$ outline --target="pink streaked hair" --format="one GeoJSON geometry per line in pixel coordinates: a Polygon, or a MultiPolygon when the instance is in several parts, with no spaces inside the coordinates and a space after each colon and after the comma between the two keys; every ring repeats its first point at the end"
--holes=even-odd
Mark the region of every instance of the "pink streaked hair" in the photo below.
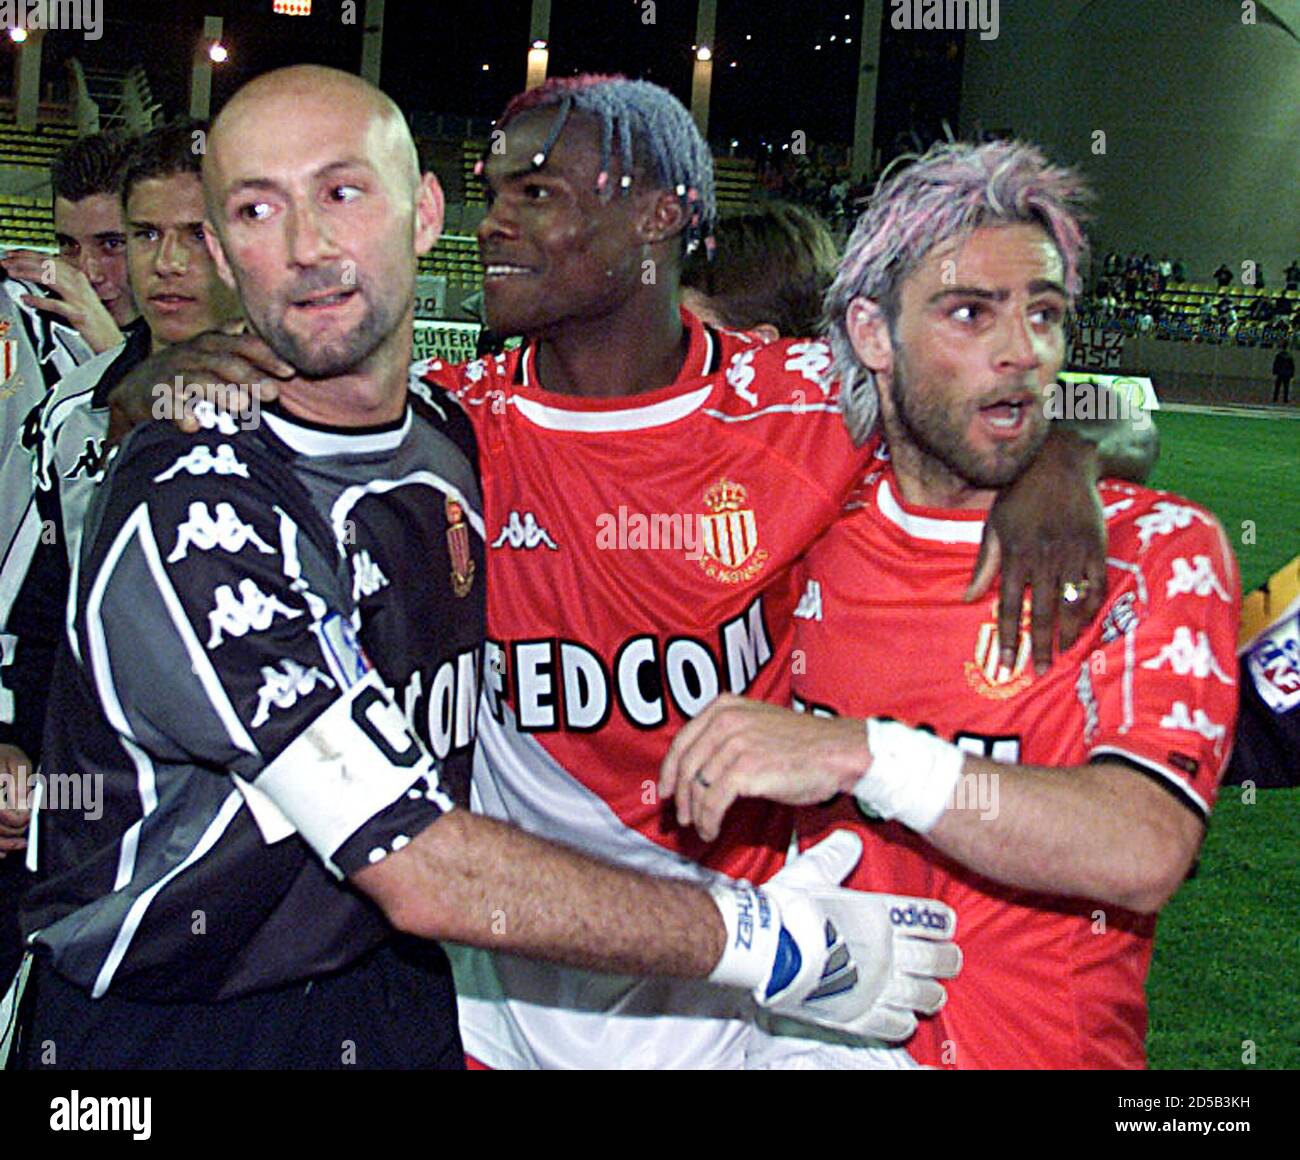
{"type": "Polygon", "coordinates": [[[879,301],[892,328],[901,284],[935,246],[988,225],[1039,224],[1054,241],[1064,264],[1066,290],[1071,300],[1081,291],[1079,268],[1086,244],[1082,228],[1083,208],[1092,195],[1080,173],[1050,164],[1039,148],[1021,141],[995,141],[977,145],[950,142],[937,144],[907,167],[885,173],[851,236],[825,303],[826,329],[831,341],[846,423],[856,442],[863,441],[874,426],[878,409],[874,375],[860,363],[848,337],[846,319],[849,304],[858,296],[879,301]]]}

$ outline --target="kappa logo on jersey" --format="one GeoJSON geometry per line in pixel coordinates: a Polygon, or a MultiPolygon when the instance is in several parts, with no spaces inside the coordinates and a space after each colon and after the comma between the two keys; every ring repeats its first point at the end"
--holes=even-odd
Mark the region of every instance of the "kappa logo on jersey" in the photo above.
{"type": "Polygon", "coordinates": [[[229,585],[219,585],[214,591],[214,608],[209,614],[211,634],[206,647],[210,651],[224,643],[225,635],[241,637],[252,631],[263,631],[270,627],[276,615],[295,620],[303,614],[302,610],[295,610],[282,603],[277,597],[264,594],[254,580],[247,578],[239,582],[239,598],[235,597],[234,592],[229,585]]]}
{"type": "Polygon", "coordinates": [[[389,581],[378,564],[372,558],[368,550],[362,549],[353,556],[352,560],[354,576],[353,583],[353,600],[374,595],[380,589],[389,585],[389,581]]]}
{"type": "Polygon", "coordinates": [[[753,509],[744,506],[749,495],[744,485],[722,478],[705,492],[703,499],[711,514],[700,516],[701,551],[700,563],[706,574],[725,583],[741,583],[749,581],[760,571],[768,558],[768,551],[759,547],[756,519],[753,509]]]}
{"type": "Polygon", "coordinates": [[[558,551],[558,547],[547,531],[539,524],[531,511],[525,512],[522,517],[518,511],[512,510],[497,537],[490,546],[495,549],[506,546],[516,549],[535,549],[544,545],[552,551],[558,551]]]}
{"type": "Polygon", "coordinates": [[[80,456],[63,478],[72,479],[79,475],[84,475],[94,480],[102,476],[108,457],[107,439],[87,438],[80,456]]]}
{"type": "Polygon", "coordinates": [[[1195,555],[1190,563],[1185,557],[1178,557],[1173,561],[1171,578],[1167,581],[1166,596],[1171,597],[1183,594],[1190,594],[1200,597],[1215,595],[1225,602],[1230,602],[1230,597],[1216,574],[1210,557],[1203,555],[1195,555]]]}
{"type": "Polygon", "coordinates": [[[20,444],[26,451],[36,454],[45,442],[41,421],[44,402],[40,402],[30,409],[25,418],[21,427],[20,444]]]}
{"type": "Polygon", "coordinates": [[[1138,517],[1135,522],[1139,532],[1141,550],[1145,550],[1155,536],[1161,536],[1189,527],[1194,520],[1209,526],[1213,523],[1212,519],[1194,507],[1176,504],[1168,501],[1158,501],[1151,512],[1138,517]]]}
{"type": "Polygon", "coordinates": [[[1102,622],[1101,643],[1108,643],[1136,629],[1140,619],[1136,610],[1136,593],[1126,592],[1116,598],[1102,622]]]}
{"type": "Polygon", "coordinates": [[[220,410],[209,400],[202,399],[193,403],[192,414],[202,429],[209,430],[215,428],[221,435],[236,435],[240,428],[233,416],[226,411],[220,410]]]}
{"type": "Polygon", "coordinates": [[[1201,680],[1212,675],[1224,685],[1235,685],[1234,679],[1224,672],[1216,658],[1205,631],[1198,631],[1193,639],[1192,631],[1189,627],[1181,626],[1176,629],[1172,640],[1162,648],[1156,656],[1142,663],[1144,669],[1161,669],[1167,663],[1177,676],[1193,676],[1201,680]]]}
{"type": "Polygon", "coordinates": [[[792,616],[802,619],[813,620],[820,622],[823,618],[822,597],[820,582],[814,579],[809,579],[802,595],[792,616]]]}
{"type": "Polygon", "coordinates": [[[757,406],[758,400],[756,393],[749,389],[756,375],[752,365],[756,351],[751,349],[739,352],[733,356],[725,375],[726,381],[740,398],[752,407],[757,406]]]}
{"type": "Polygon", "coordinates": [[[1251,650],[1247,658],[1247,665],[1261,698],[1275,713],[1285,713],[1300,705],[1300,618],[1293,616],[1273,627],[1251,650]]]}
{"type": "Polygon", "coordinates": [[[166,482],[172,480],[183,471],[194,476],[198,476],[213,473],[224,476],[235,475],[245,479],[249,478],[248,468],[236,458],[233,448],[227,444],[220,444],[214,453],[207,445],[199,445],[178,459],[172,467],[155,477],[154,482],[166,482]]]}
{"type": "Polygon", "coordinates": [[[1000,646],[997,622],[997,603],[995,599],[990,605],[991,620],[981,623],[976,638],[973,661],[966,661],[963,666],[968,683],[975,692],[994,700],[1004,700],[1016,695],[1032,683],[1032,673],[1028,671],[1032,649],[1029,629],[1030,601],[1027,597],[1023,602],[1018,645],[1013,664],[1009,667],[1000,664],[1000,646]]]}
{"type": "Polygon", "coordinates": [[[272,666],[262,666],[260,670],[264,682],[259,690],[257,710],[251,721],[253,728],[262,725],[269,719],[271,708],[288,709],[297,703],[300,698],[308,695],[318,687],[333,689],[337,687],[334,681],[314,666],[307,668],[290,658],[283,658],[278,669],[272,666]]]}
{"type": "Polygon", "coordinates": [[[200,552],[206,552],[218,547],[227,553],[238,554],[250,543],[262,554],[275,554],[275,549],[265,542],[251,525],[240,519],[230,502],[217,503],[215,519],[205,502],[192,502],[189,506],[187,520],[178,527],[175,547],[167,559],[167,563],[175,563],[186,558],[191,547],[200,552]]]}
{"type": "Polygon", "coordinates": [[[786,370],[799,373],[807,380],[817,386],[824,396],[829,392],[829,385],[826,379],[826,373],[832,364],[832,351],[826,343],[818,341],[792,343],[787,349],[786,370]]]}
{"type": "Polygon", "coordinates": [[[1161,719],[1160,726],[1166,729],[1193,732],[1216,743],[1216,750],[1226,734],[1225,726],[1212,722],[1203,710],[1198,707],[1193,713],[1184,701],[1174,701],[1166,716],[1161,719]]]}

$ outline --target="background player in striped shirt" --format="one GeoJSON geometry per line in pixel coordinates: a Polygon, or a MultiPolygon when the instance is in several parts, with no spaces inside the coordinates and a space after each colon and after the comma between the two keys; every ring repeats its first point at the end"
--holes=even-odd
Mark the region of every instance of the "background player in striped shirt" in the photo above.
{"type": "MultiPolygon", "coordinates": [[[[794,693],[810,716],[723,697],[680,732],[665,763],[660,789],[676,796],[678,818],[712,839],[732,804],[755,795],[809,806],[840,794],[838,805],[801,812],[798,828],[806,841],[838,825],[863,833],[868,849],[853,883],[865,889],[933,894],[958,910],[968,964],[944,1011],[924,1025],[909,1047],[921,1063],[958,1067],[1136,1067],[1144,1064],[1145,982],[1157,912],[1178,887],[1195,859],[1231,744],[1237,697],[1233,648],[1240,592],[1235,560],[1213,515],[1175,496],[1108,480],[1101,489],[1110,540],[1108,609],[1043,672],[1031,666],[1027,622],[1010,639],[999,633],[994,603],[962,603],[962,590],[992,501],[1022,473],[1047,432],[1046,404],[1063,357],[1063,319],[1077,287],[1080,182],[1025,145],[941,146],[882,185],[853,235],[827,304],[841,372],[867,395],[877,390],[887,446],[841,521],[809,554],[797,646],[803,655],[794,693]]],[[[1063,582],[1059,599],[1075,602],[1087,576],[1063,582]]]]}
{"type": "MultiPolygon", "coordinates": [[[[13,605],[43,533],[30,463],[40,408],[60,379],[82,362],[123,342],[123,327],[130,331],[137,313],[125,277],[125,237],[117,185],[133,140],[122,134],[102,133],[80,138],[61,151],[51,166],[54,226],[59,255],[12,249],[0,257],[0,349],[4,363],[0,386],[0,568],[6,579],[0,581],[0,773],[18,781],[31,772],[30,741],[18,720],[11,668],[18,654],[18,627],[12,615],[13,605]]],[[[24,847],[25,813],[0,809],[0,977],[8,974],[20,958],[16,914],[20,875],[17,859],[5,856],[24,847]]]]}

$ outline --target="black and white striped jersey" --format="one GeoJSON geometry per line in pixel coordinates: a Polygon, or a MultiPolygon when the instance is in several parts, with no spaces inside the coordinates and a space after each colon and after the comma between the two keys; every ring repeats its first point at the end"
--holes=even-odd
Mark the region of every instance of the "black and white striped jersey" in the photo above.
{"type": "Polygon", "coordinates": [[[265,409],[251,430],[211,412],[198,438],[158,422],[138,431],[124,444],[88,512],[69,614],[69,639],[56,664],[45,734],[46,801],[36,815],[38,882],[24,907],[24,930],[63,976],[91,992],[153,1001],[212,1000],[260,991],[343,968],[377,943],[388,929],[379,911],[342,879],[397,850],[466,795],[477,700],[484,611],[482,516],[472,435],[461,412],[413,398],[399,426],[361,432],[318,429],[265,409]],[[81,801],[74,803],[59,775],[82,779],[81,801]]]}
{"type": "Polygon", "coordinates": [[[0,683],[9,695],[9,713],[0,714],[0,741],[17,745],[34,763],[39,764],[44,713],[54,658],[64,634],[71,563],[77,558],[85,512],[107,465],[108,397],[124,376],[150,353],[150,330],[142,324],[127,327],[127,341],[71,369],[45,397],[23,434],[31,457],[30,470],[35,482],[32,512],[40,534],[28,537],[22,549],[9,552],[0,564],[0,592],[12,594],[3,623],[10,642],[8,663],[0,672],[0,683]]]}
{"type": "Polygon", "coordinates": [[[17,642],[9,624],[11,609],[41,535],[41,520],[35,507],[32,450],[40,408],[51,389],[69,372],[92,357],[93,351],[74,329],[20,301],[24,295],[43,296],[42,287],[0,275],[0,724],[14,722],[14,700],[4,672],[14,659],[17,642]]]}

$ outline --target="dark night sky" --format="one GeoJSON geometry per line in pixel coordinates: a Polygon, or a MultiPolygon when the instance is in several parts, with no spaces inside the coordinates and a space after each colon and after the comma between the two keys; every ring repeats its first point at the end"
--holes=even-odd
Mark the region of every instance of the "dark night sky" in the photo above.
{"type": "MultiPolygon", "coordinates": [[[[860,0],[795,4],[765,0],[719,0],[710,135],[717,146],[737,137],[742,153],[752,153],[758,138],[782,140],[802,128],[811,142],[850,143],[852,132],[860,16],[860,0]]],[[[364,0],[356,0],[356,24],[343,23],[346,0],[316,0],[311,17],[272,16],[269,0],[105,0],[105,36],[98,42],[85,42],[74,34],[55,34],[47,44],[47,60],[73,51],[89,66],[101,57],[143,63],[168,115],[184,111],[188,102],[188,64],[205,12],[223,16],[232,57],[214,79],[214,108],[244,80],[270,68],[303,60],[358,69],[364,0]]],[[[382,84],[407,111],[491,118],[523,84],[530,14],[529,0],[485,0],[475,3],[387,0],[382,84]]],[[[653,25],[643,22],[644,0],[552,0],[550,72],[616,71],[657,81],[689,101],[696,8],[694,0],[657,0],[653,25]]],[[[961,36],[893,34],[886,21],[878,99],[877,142],[888,150],[900,131],[915,124],[927,138],[938,135],[942,116],[955,122],[960,92],[961,36]]]]}

